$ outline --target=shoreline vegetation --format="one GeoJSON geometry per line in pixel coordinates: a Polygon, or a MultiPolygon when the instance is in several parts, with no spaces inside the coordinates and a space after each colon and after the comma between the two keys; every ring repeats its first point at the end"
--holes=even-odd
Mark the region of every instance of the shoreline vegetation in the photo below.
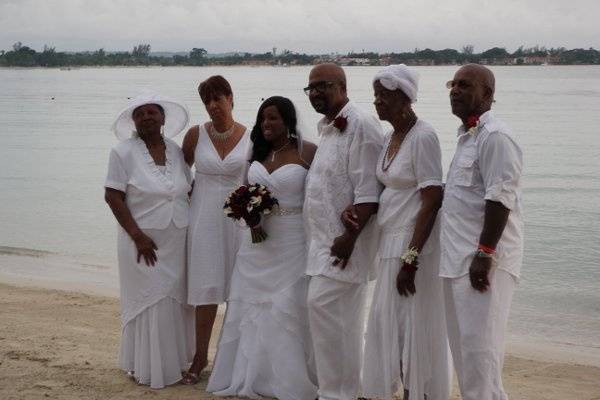
{"type": "Polygon", "coordinates": [[[324,62],[333,62],[343,66],[382,66],[401,63],[414,66],[458,65],[472,62],[488,65],[600,65],[600,51],[593,48],[583,49],[549,48],[536,46],[529,48],[522,46],[510,54],[505,48],[495,47],[476,54],[472,45],[465,45],[460,50],[452,49],[435,50],[429,49],[415,49],[411,52],[392,52],[388,53],[366,52],[352,52],[345,54],[308,54],[287,50],[278,51],[275,47],[271,52],[261,53],[235,52],[219,54],[209,54],[205,48],[194,48],[188,52],[151,52],[151,44],[138,44],[130,51],[107,51],[102,48],[94,51],[70,52],[57,51],[55,47],[45,45],[41,53],[17,41],[10,51],[0,50],[0,67],[25,67],[64,68],[94,66],[213,66],[279,66],[312,65],[324,62]]]}

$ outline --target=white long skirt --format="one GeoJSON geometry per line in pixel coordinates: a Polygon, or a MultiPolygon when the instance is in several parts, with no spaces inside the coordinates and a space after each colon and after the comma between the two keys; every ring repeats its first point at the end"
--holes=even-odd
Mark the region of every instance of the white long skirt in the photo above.
{"type": "Polygon", "coordinates": [[[131,238],[121,229],[118,238],[119,273],[121,288],[121,309],[122,331],[119,362],[121,369],[132,373],[137,382],[148,385],[155,389],[176,383],[182,378],[181,371],[187,369],[193,356],[194,346],[193,308],[185,305],[185,250],[186,228],[177,228],[172,223],[169,227],[161,230],[149,229],[143,231],[156,243],[158,260],[154,267],[148,267],[143,260],[137,263],[137,250],[131,238]]]}
{"type": "Polygon", "coordinates": [[[305,274],[306,252],[304,232],[300,215],[270,217],[264,226],[270,237],[262,243],[252,244],[249,231],[245,231],[234,271],[226,315],[213,370],[206,390],[219,396],[272,397],[284,400],[313,400],[317,393],[307,315],[306,300],[309,279],[305,274]]]}
{"type": "Polygon", "coordinates": [[[444,311],[442,280],[438,277],[437,254],[428,254],[420,256],[420,264],[415,280],[416,294],[409,297],[400,296],[396,288],[396,278],[400,268],[400,258],[386,258],[380,260],[379,273],[374,292],[367,328],[363,369],[363,396],[390,399],[402,387],[410,392],[410,400],[423,400],[426,393],[428,400],[448,400],[450,385],[449,347],[447,341],[444,311]]]}

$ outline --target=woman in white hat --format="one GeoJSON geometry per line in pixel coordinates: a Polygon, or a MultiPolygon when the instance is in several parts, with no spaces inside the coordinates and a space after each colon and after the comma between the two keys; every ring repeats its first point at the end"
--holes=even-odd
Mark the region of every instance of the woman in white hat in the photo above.
{"type": "Polygon", "coordinates": [[[111,151],[105,187],[105,199],[119,223],[118,244],[122,331],[120,355],[120,366],[138,382],[156,389],[178,382],[191,360],[193,352],[193,310],[186,306],[186,233],[188,222],[189,204],[188,193],[191,189],[189,169],[177,144],[169,139],[182,131],[188,123],[189,115],[184,107],[159,95],[144,95],[134,99],[128,107],[120,113],[113,125],[113,130],[120,141],[111,151]]]}
{"type": "MultiPolygon", "coordinates": [[[[367,327],[363,371],[363,396],[390,399],[403,386],[405,400],[447,400],[449,396],[449,370],[448,349],[441,280],[438,276],[440,249],[436,217],[442,201],[442,173],[440,145],[434,128],[416,116],[411,104],[416,101],[418,88],[418,74],[404,65],[391,65],[377,73],[373,81],[375,106],[380,119],[390,122],[393,129],[386,135],[386,144],[378,161],[377,178],[385,187],[380,197],[377,219],[381,232],[378,255],[379,269],[367,327]]],[[[346,223],[353,223],[352,209],[342,215],[346,223]]]]}

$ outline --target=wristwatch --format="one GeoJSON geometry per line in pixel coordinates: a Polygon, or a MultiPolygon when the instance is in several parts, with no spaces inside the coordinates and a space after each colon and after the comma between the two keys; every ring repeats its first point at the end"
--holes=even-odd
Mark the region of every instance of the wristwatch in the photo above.
{"type": "Polygon", "coordinates": [[[488,258],[493,259],[495,255],[487,253],[481,250],[477,250],[476,254],[475,252],[475,257],[482,258],[488,258]]]}

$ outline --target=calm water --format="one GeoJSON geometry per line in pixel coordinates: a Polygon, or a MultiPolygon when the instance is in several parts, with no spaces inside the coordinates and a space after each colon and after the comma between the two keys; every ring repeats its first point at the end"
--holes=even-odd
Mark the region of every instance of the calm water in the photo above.
{"type": "MultiPolygon", "coordinates": [[[[180,100],[190,108],[194,125],[207,118],[195,88],[199,81],[218,72],[230,80],[235,91],[235,119],[251,127],[262,98],[277,94],[291,98],[297,106],[306,137],[315,139],[315,125],[319,117],[311,108],[301,89],[306,85],[309,67],[269,68],[224,67],[220,68],[153,68],[54,70],[0,70],[0,245],[44,250],[115,265],[115,221],[103,200],[103,182],[109,150],[116,142],[109,129],[115,115],[126,103],[126,98],[145,90],[153,90],[180,100]]],[[[600,67],[496,67],[497,89],[495,112],[512,126],[524,151],[525,163],[524,190],[526,230],[525,260],[522,281],[516,293],[510,324],[511,336],[600,347],[600,144],[600,67]]],[[[421,85],[416,112],[437,128],[442,146],[445,171],[454,151],[457,119],[450,114],[445,83],[454,73],[455,67],[420,67],[421,85]]],[[[350,98],[374,113],[370,83],[377,67],[347,68],[350,98]]]]}

